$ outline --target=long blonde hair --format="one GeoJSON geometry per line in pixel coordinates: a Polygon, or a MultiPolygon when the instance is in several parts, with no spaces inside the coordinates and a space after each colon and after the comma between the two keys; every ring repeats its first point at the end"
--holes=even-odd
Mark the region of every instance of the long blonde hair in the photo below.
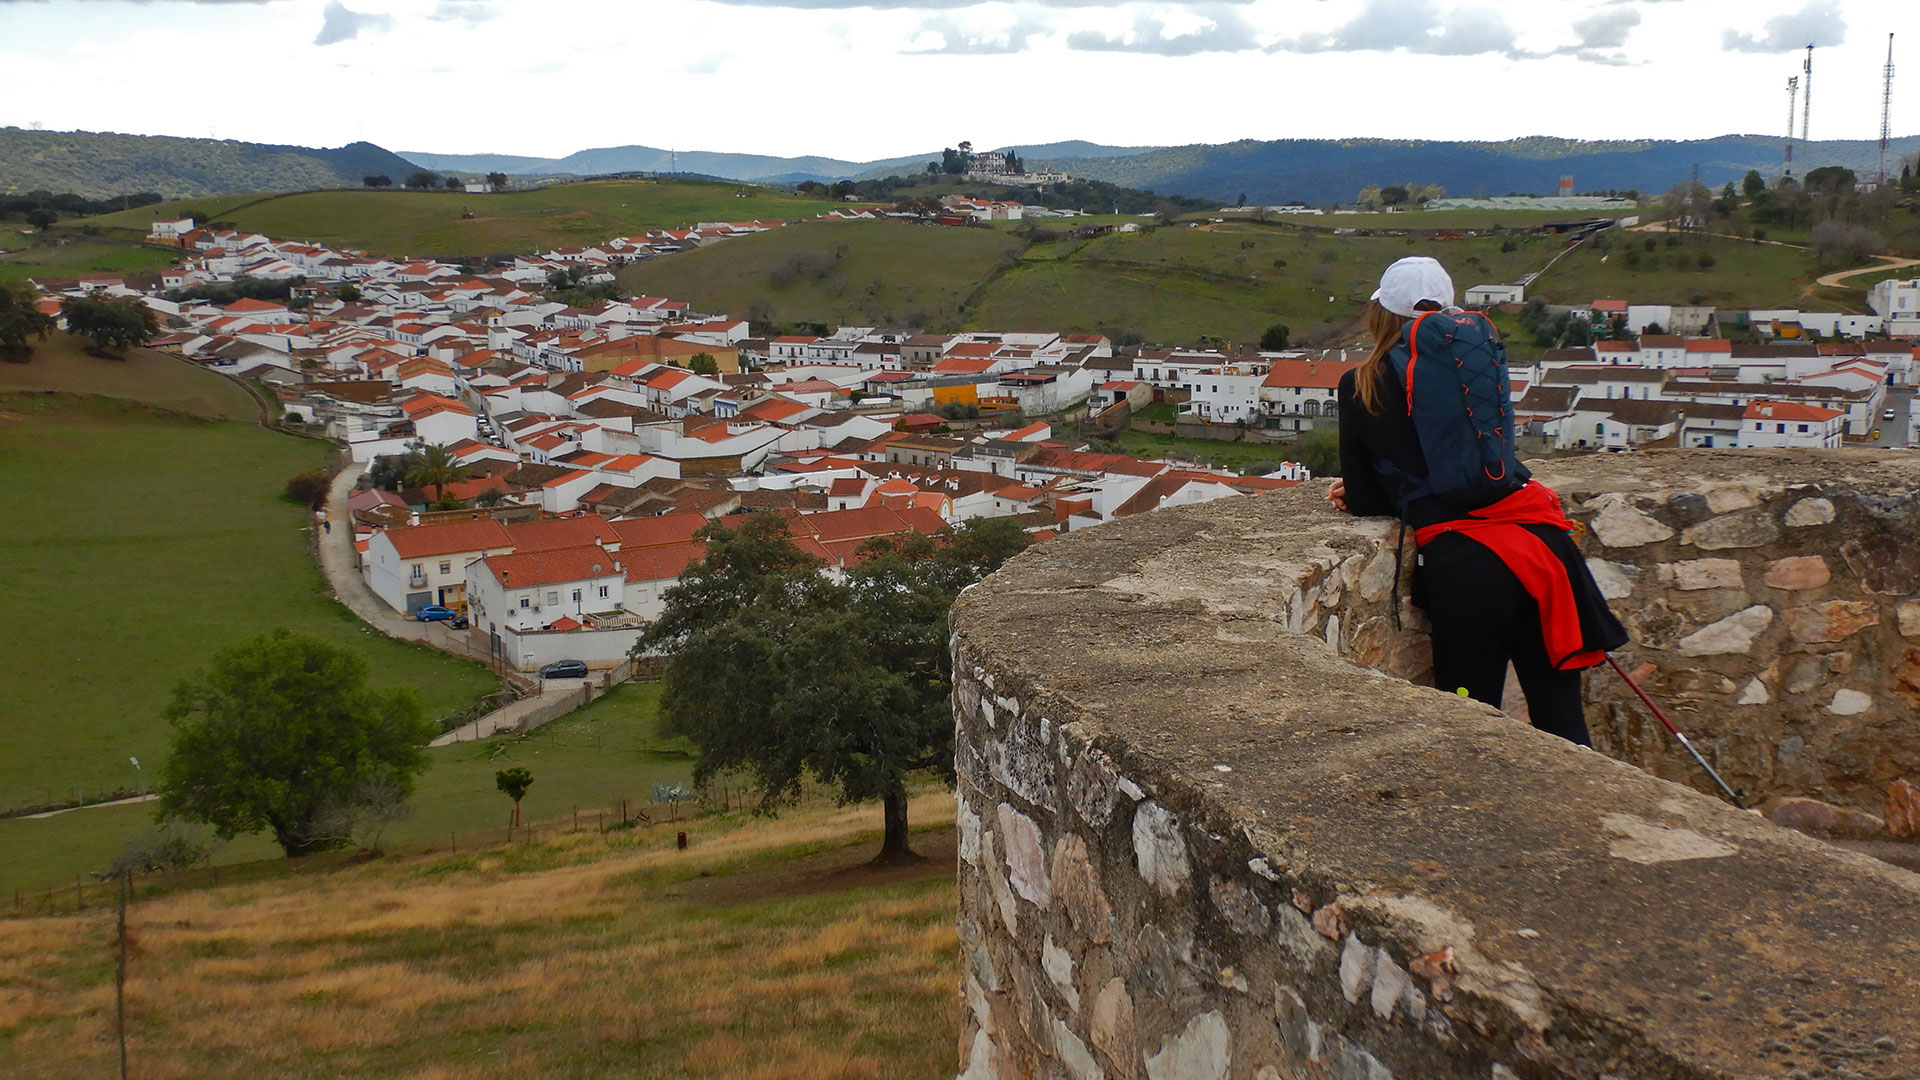
{"type": "Polygon", "coordinates": [[[1369,413],[1378,414],[1387,356],[1398,341],[1409,318],[1389,311],[1374,300],[1368,300],[1363,310],[1364,325],[1373,339],[1372,351],[1356,370],[1355,377],[1356,396],[1362,408],[1369,413]]]}

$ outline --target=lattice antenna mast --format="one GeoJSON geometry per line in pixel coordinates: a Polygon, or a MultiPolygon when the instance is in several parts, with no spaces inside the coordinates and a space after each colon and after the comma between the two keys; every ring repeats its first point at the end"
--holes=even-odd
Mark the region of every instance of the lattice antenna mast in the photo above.
{"type": "Polygon", "coordinates": [[[1890,32],[1887,61],[1883,70],[1883,105],[1879,144],[1879,156],[1878,183],[1883,186],[1888,182],[1888,158],[1891,129],[1890,119],[1891,91],[1894,73],[1893,54],[1893,36],[1890,32]]]}
{"type": "Polygon", "coordinates": [[[1799,76],[1792,76],[1787,81],[1788,120],[1786,128],[1784,159],[1784,178],[1791,179],[1793,162],[1795,121],[1798,96],[1799,76]]]}
{"type": "Polygon", "coordinates": [[[1808,144],[1812,74],[1812,62],[1814,45],[1810,43],[1807,47],[1806,57],[1803,63],[1801,122],[1801,132],[1800,141],[1803,146],[1808,144]]]}

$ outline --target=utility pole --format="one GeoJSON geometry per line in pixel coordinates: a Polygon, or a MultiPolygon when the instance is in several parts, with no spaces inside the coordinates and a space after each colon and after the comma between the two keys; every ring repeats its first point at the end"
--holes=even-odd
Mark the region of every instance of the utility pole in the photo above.
{"type": "Polygon", "coordinates": [[[1804,147],[1808,142],[1812,73],[1812,62],[1814,46],[1811,42],[1807,47],[1805,59],[1803,63],[1803,78],[1802,82],[1803,96],[1801,115],[1801,133],[1800,142],[1804,147]]]}
{"type": "Polygon", "coordinates": [[[1792,76],[1787,81],[1788,120],[1786,130],[1784,179],[1791,179],[1794,147],[1794,130],[1799,80],[1799,76],[1792,76]]]}

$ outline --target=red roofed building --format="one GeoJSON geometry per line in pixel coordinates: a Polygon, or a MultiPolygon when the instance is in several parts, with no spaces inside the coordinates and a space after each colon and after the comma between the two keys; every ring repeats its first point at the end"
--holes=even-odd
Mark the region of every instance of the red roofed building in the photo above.
{"type": "Polygon", "coordinates": [[[449,524],[416,526],[382,531],[371,537],[362,569],[368,587],[394,610],[409,614],[424,606],[437,605],[458,608],[464,602],[467,565],[491,554],[506,554],[515,548],[512,540],[497,522],[489,518],[449,524]]]}
{"type": "Polygon", "coordinates": [[[475,630],[490,637],[505,630],[550,629],[562,616],[581,620],[590,615],[615,615],[623,609],[625,570],[618,556],[594,544],[523,553],[495,555],[473,562],[468,569],[469,615],[475,630]]]}
{"type": "Polygon", "coordinates": [[[1843,444],[1846,412],[1796,403],[1755,399],[1746,406],[1740,430],[1739,445],[1745,447],[1836,448],[1843,444]]]}

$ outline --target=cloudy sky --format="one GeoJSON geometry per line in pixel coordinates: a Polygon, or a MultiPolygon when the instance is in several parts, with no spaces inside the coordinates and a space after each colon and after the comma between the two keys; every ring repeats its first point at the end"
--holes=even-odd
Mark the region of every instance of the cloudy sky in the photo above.
{"type": "Polygon", "coordinates": [[[1816,43],[1812,137],[1877,139],[1886,34],[1907,14],[1906,83],[1895,87],[1894,133],[1920,131],[1920,30],[1913,0],[1542,0],[1487,5],[1466,0],[1213,0],[1107,3],[1060,0],[0,0],[0,124],[332,145],[364,138],[395,150],[559,155],[619,144],[860,159],[912,154],[967,138],[983,148],[1076,139],[1123,145],[1349,136],[1497,139],[1537,134],[1587,138],[1688,138],[1785,128],[1785,79],[1799,72],[1804,45],[1816,43]]]}

